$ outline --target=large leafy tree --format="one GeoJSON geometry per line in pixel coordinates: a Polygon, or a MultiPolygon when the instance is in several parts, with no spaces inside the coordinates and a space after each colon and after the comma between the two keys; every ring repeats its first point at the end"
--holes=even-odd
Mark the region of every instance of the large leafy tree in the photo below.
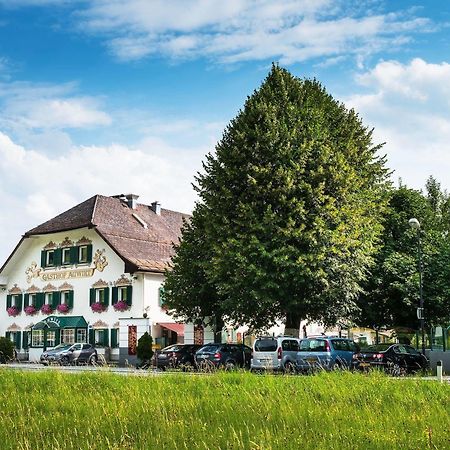
{"type": "Polygon", "coordinates": [[[376,156],[380,146],[373,144],[371,131],[363,125],[357,114],[332,98],[316,80],[299,80],[275,64],[261,87],[248,98],[244,107],[226,129],[214,155],[208,154],[204,163],[204,171],[196,177],[196,188],[200,198],[190,223],[186,225],[171,271],[167,273],[166,289],[168,306],[192,319],[204,317],[208,314],[238,323],[246,323],[257,329],[267,327],[279,320],[286,320],[286,328],[298,330],[300,320],[308,318],[330,324],[353,314],[360,285],[371,263],[376,242],[381,230],[380,217],[385,207],[388,175],[384,158],[376,156]]]}
{"type": "Polygon", "coordinates": [[[450,319],[450,246],[448,234],[450,224],[448,220],[449,199],[446,193],[442,191],[438,182],[431,176],[427,181],[425,194],[402,185],[393,191],[386,212],[382,242],[376,255],[376,262],[364,286],[364,292],[359,298],[358,303],[361,309],[357,323],[377,329],[397,327],[418,328],[416,309],[419,305],[418,237],[416,232],[409,228],[408,220],[415,216],[421,223],[420,234],[423,264],[423,280],[426,320],[428,324],[444,322],[450,319]]]}

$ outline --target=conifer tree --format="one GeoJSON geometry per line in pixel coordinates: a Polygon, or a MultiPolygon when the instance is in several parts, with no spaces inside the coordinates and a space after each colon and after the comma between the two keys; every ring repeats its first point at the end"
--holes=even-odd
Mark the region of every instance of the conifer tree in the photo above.
{"type": "Polygon", "coordinates": [[[243,108],[227,127],[213,154],[208,154],[194,185],[200,198],[190,223],[186,225],[171,271],[167,273],[166,289],[168,306],[191,319],[203,319],[207,314],[258,329],[267,327],[282,319],[288,328],[298,331],[300,319],[319,320],[327,324],[351,316],[361,284],[372,261],[372,255],[381,230],[380,217],[385,207],[388,175],[384,158],[377,155],[382,145],[373,145],[371,131],[363,125],[357,114],[332,98],[317,80],[300,80],[284,69],[274,65],[259,89],[248,98],[243,108]]]}

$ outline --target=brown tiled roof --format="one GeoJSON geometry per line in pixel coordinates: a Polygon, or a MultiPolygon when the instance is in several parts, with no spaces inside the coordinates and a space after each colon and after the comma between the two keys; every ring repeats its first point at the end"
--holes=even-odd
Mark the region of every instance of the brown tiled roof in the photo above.
{"type": "Polygon", "coordinates": [[[93,227],[100,235],[126,263],[127,272],[141,271],[163,272],[167,266],[173,254],[173,244],[179,241],[183,219],[188,219],[189,215],[163,209],[159,216],[147,205],[137,204],[135,209],[131,209],[126,202],[116,197],[109,197],[97,195],[27,232],[24,237],[35,235],[52,233],[85,227],[93,227]]]}

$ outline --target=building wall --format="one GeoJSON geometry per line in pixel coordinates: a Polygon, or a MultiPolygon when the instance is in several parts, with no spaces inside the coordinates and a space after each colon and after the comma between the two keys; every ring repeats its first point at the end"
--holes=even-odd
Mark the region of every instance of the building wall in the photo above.
{"type": "MultiPolygon", "coordinates": [[[[10,289],[17,285],[23,293],[33,285],[41,290],[50,283],[57,288],[66,282],[73,286],[74,295],[73,308],[69,313],[63,314],[56,311],[51,314],[57,316],[83,316],[91,328],[98,321],[104,322],[109,330],[117,327],[120,320],[128,318],[142,318],[146,313],[150,324],[161,322],[173,322],[172,318],[166,314],[159,304],[159,289],[164,280],[164,276],[160,274],[137,273],[132,275],[124,273],[125,267],[122,260],[93,229],[81,229],[28,238],[22,244],[8,264],[4,271],[3,281],[7,283],[0,291],[0,336],[4,336],[11,326],[15,325],[16,329],[22,332],[47,317],[40,311],[31,316],[25,314],[23,307],[19,315],[10,318],[6,310],[6,298],[10,289]],[[51,241],[58,244],[68,238],[75,243],[84,237],[92,241],[93,256],[97,250],[103,251],[107,264],[102,271],[95,270],[91,276],[61,279],[46,281],[40,276],[27,280],[26,271],[34,261],[39,268],[41,264],[41,251],[51,241]],[[132,286],[132,304],[129,310],[121,312],[115,310],[111,304],[113,284],[123,276],[129,280],[132,286]],[[109,306],[104,312],[93,312],[90,306],[90,290],[94,284],[100,280],[107,282],[109,289],[109,306]]],[[[75,269],[93,267],[93,264],[75,266],[68,268],[53,268],[43,271],[44,274],[52,273],[63,274],[75,269]]],[[[29,349],[30,360],[37,360],[42,352],[42,348],[29,349]]],[[[119,348],[108,350],[112,359],[119,359],[119,348]]],[[[122,338],[126,332],[119,333],[120,345],[126,346],[122,338]]],[[[160,333],[159,327],[155,326],[153,330],[156,334],[160,333]]],[[[24,349],[19,352],[24,356],[24,349]]]]}

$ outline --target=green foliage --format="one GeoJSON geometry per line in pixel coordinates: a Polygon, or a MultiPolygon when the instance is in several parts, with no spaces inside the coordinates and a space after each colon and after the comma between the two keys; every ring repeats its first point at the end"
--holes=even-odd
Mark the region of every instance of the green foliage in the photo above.
{"type": "Polygon", "coordinates": [[[428,325],[450,321],[450,246],[448,235],[450,225],[448,208],[449,202],[448,195],[441,191],[440,184],[431,176],[428,181],[426,194],[402,185],[392,192],[385,218],[383,240],[376,257],[376,263],[373,268],[358,302],[361,309],[359,324],[375,328],[407,327],[417,329],[419,325],[415,310],[419,305],[418,237],[416,230],[411,230],[408,224],[409,219],[415,217],[421,222],[420,236],[423,262],[423,280],[425,315],[428,325]]]}
{"type": "Polygon", "coordinates": [[[152,346],[152,338],[147,331],[139,338],[137,346],[137,356],[141,361],[142,362],[148,362],[152,358],[154,351],[153,353],[152,346]]]}
{"type": "Polygon", "coordinates": [[[100,373],[77,374],[0,370],[0,397],[2,426],[0,430],[1,450],[24,449],[81,450],[120,449],[312,449],[449,449],[450,414],[448,408],[448,385],[433,382],[410,379],[395,380],[379,374],[323,373],[313,376],[257,376],[247,373],[231,373],[215,374],[204,377],[178,375],[137,377],[100,373]]]}
{"type": "Polygon", "coordinates": [[[288,327],[298,327],[301,317],[330,323],[353,314],[361,282],[366,276],[381,228],[380,217],[386,204],[387,176],[384,159],[376,156],[381,147],[372,144],[372,132],[364,126],[356,113],[333,99],[316,80],[300,80],[278,66],[274,66],[262,86],[247,100],[244,107],[226,129],[214,155],[207,155],[203,173],[196,177],[199,200],[190,223],[185,225],[182,242],[176,247],[177,252],[166,281],[167,305],[190,319],[203,319],[209,315],[258,328],[263,328],[286,318],[288,327]]]}
{"type": "Polygon", "coordinates": [[[14,354],[14,344],[8,339],[4,337],[0,337],[0,363],[4,363],[7,361],[12,359],[14,354]]]}

